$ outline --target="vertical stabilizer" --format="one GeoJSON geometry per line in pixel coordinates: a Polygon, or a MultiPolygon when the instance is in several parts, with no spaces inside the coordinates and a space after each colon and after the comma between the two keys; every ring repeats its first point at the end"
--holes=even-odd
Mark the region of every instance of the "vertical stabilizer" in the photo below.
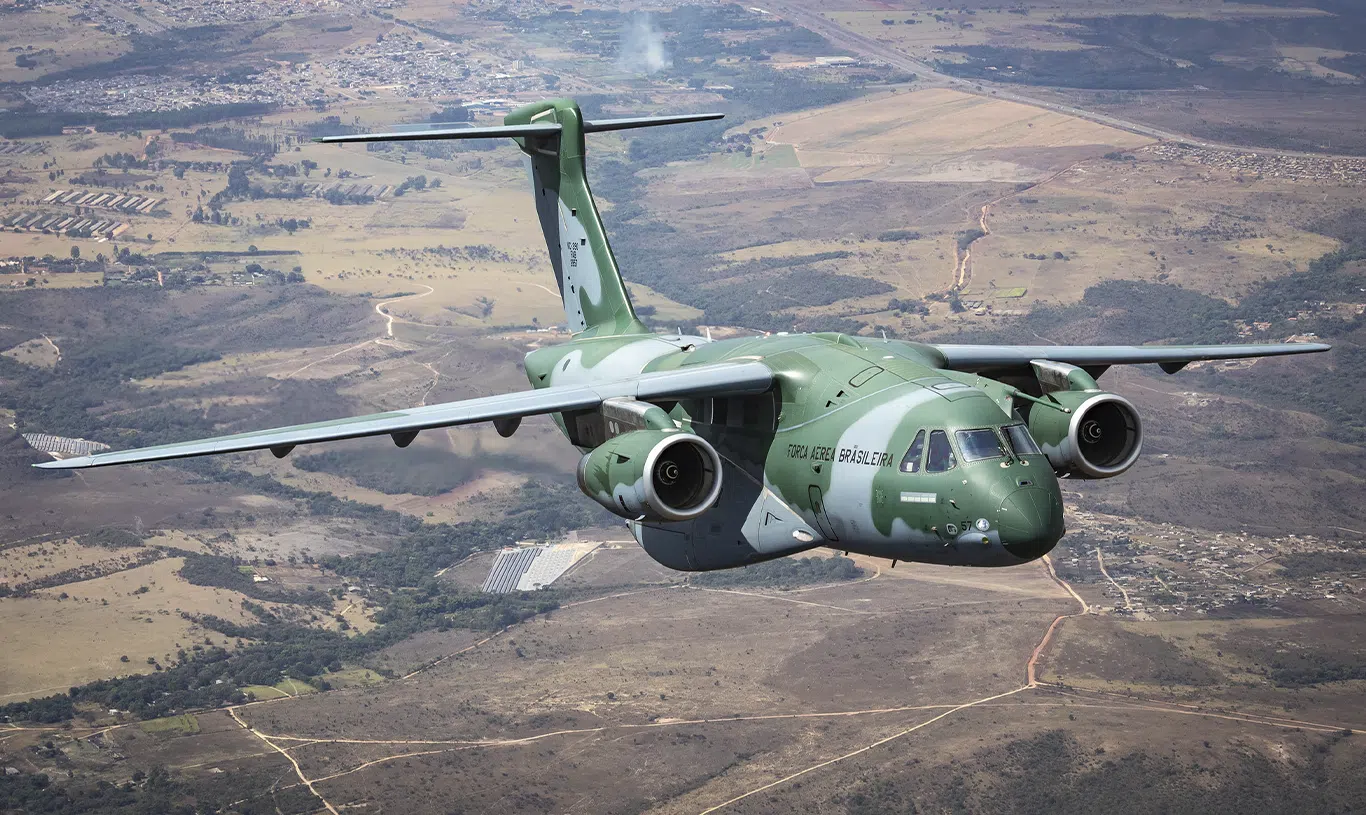
{"type": "Polygon", "coordinates": [[[648,329],[636,318],[586,179],[584,134],[721,119],[722,113],[684,114],[585,121],[577,104],[568,98],[529,104],[510,113],[501,127],[448,127],[323,137],[314,141],[336,144],[394,142],[456,139],[513,138],[527,157],[537,211],[562,297],[569,328],[576,334],[601,335],[648,333],[648,329]]]}
{"type": "Polygon", "coordinates": [[[521,107],[505,117],[505,125],[558,124],[558,132],[543,136],[525,136],[517,139],[527,159],[537,211],[571,331],[608,335],[647,332],[634,313],[590,190],[586,174],[584,124],[580,108],[571,100],[552,100],[521,107]]]}

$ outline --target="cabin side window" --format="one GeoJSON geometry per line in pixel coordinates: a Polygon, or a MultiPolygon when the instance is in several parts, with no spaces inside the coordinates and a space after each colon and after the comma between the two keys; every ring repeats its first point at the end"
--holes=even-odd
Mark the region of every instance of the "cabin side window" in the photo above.
{"type": "Polygon", "coordinates": [[[1042,452],[1024,424],[1006,425],[1003,430],[1017,456],[1037,455],[1042,452]]]}

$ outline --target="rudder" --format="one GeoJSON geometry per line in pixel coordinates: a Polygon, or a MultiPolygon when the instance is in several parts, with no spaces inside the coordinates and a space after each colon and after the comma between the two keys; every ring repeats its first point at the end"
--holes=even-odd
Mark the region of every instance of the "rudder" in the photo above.
{"type": "Polygon", "coordinates": [[[558,133],[520,137],[516,140],[526,156],[537,212],[563,302],[569,328],[572,332],[611,335],[648,332],[635,315],[595,204],[586,176],[584,122],[580,109],[573,100],[561,99],[536,103],[517,109],[504,118],[505,125],[558,124],[558,133]]]}

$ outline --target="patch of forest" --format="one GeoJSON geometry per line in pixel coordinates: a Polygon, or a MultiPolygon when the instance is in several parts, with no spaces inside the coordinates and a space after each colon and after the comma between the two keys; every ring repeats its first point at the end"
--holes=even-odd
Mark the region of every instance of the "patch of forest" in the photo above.
{"type": "MultiPolygon", "coordinates": [[[[242,815],[273,815],[280,812],[306,812],[316,805],[317,798],[305,787],[279,788],[268,779],[231,765],[218,773],[197,775],[190,779],[172,774],[165,766],[156,765],[147,772],[135,771],[129,779],[116,784],[106,780],[83,777],[56,783],[45,773],[0,774],[0,811],[52,815],[85,815],[117,813],[131,815],[196,815],[200,813],[228,811],[242,815]],[[243,790],[262,791],[258,797],[242,802],[243,790]]],[[[58,747],[50,741],[32,748],[41,758],[55,758],[62,755],[58,747]]]]}
{"type": "Polygon", "coordinates": [[[1259,661],[1265,663],[1262,673],[1276,685],[1283,688],[1299,688],[1331,683],[1359,680],[1366,680],[1366,652],[1351,647],[1347,642],[1331,648],[1306,647],[1303,643],[1292,641],[1279,641],[1257,654],[1259,661]]]}
{"type": "Polygon", "coordinates": [[[145,537],[126,530],[111,527],[107,527],[85,535],[77,539],[80,545],[113,549],[131,548],[143,546],[146,541],[145,537]]]}
{"type": "Polygon", "coordinates": [[[187,127],[219,121],[264,115],[274,109],[273,105],[262,103],[225,103],[204,105],[165,111],[153,111],[115,116],[94,112],[42,112],[34,110],[9,111],[0,127],[0,134],[9,139],[14,139],[59,135],[65,127],[93,126],[99,132],[127,132],[187,127]]]}
{"type": "Polygon", "coordinates": [[[321,472],[344,477],[364,487],[388,494],[409,494],[433,496],[447,492],[465,484],[487,471],[505,471],[523,473],[535,473],[543,470],[543,465],[512,455],[489,454],[477,451],[472,456],[458,456],[433,447],[414,445],[403,450],[391,446],[360,449],[327,450],[314,454],[296,456],[295,467],[311,472],[321,472]]]}
{"type": "Polygon", "coordinates": [[[1353,810],[1366,796],[1366,777],[1355,771],[1360,753],[1349,732],[1307,735],[1290,745],[1294,760],[1271,759],[1258,750],[1206,742],[1207,756],[1193,762],[1168,754],[1141,750],[1123,751],[1085,745],[1068,730],[1056,729],[1025,738],[1016,738],[977,751],[968,759],[925,766],[921,761],[902,771],[870,774],[836,793],[832,802],[849,815],[927,812],[1008,812],[1020,815],[1041,815],[1065,812],[1148,813],[1156,812],[1216,815],[1256,812],[1268,815],[1295,815],[1305,812],[1343,812],[1353,810]]]}
{"type": "Polygon", "coordinates": [[[1351,53],[1342,57],[1336,58],[1319,58],[1319,64],[1332,69],[1355,75],[1359,79],[1366,78],[1366,54],[1360,53],[1351,53]]]}
{"type": "MultiPolygon", "coordinates": [[[[113,290],[100,288],[37,292],[23,298],[0,298],[0,321],[13,325],[42,326],[44,332],[63,337],[61,361],[51,369],[36,368],[0,356],[0,405],[15,410],[20,430],[104,441],[124,448],[215,435],[221,428],[255,417],[250,409],[218,405],[207,410],[188,410],[165,406],[173,391],[141,389],[133,381],[219,359],[222,353],[312,346],[321,339],[352,336],[368,311],[365,302],[345,300],[308,285],[289,285],[237,290],[197,290],[182,293],[148,288],[113,290]]],[[[335,395],[332,384],[288,381],[274,395],[284,411],[308,412],[311,419],[339,418],[348,412],[345,398],[317,398],[319,386],[335,395]]],[[[265,385],[246,383],[231,386],[248,389],[265,385]]]]}
{"type": "Polygon", "coordinates": [[[209,147],[240,152],[250,156],[259,156],[266,159],[272,158],[278,149],[274,139],[253,134],[240,128],[221,126],[209,128],[200,128],[191,132],[176,132],[169,135],[176,144],[186,143],[197,144],[209,147]]]}
{"type": "Polygon", "coordinates": [[[11,585],[0,585],[0,597],[11,596],[26,596],[35,591],[98,578],[144,566],[162,558],[165,553],[156,549],[148,549],[134,554],[56,572],[28,581],[11,585]]]}
{"type": "Polygon", "coordinates": [[[1335,573],[1366,573],[1366,552],[1341,552],[1316,551],[1312,552],[1297,552],[1277,557],[1276,562],[1281,568],[1281,575],[1291,579],[1300,579],[1335,573]]]}
{"type": "Polygon", "coordinates": [[[734,569],[698,573],[690,576],[690,585],[708,588],[755,587],[786,589],[804,585],[841,582],[858,579],[865,575],[865,571],[851,559],[843,556],[829,557],[782,558],[734,569]]]}
{"type": "Polygon", "coordinates": [[[178,573],[186,581],[195,585],[230,589],[253,598],[268,601],[328,608],[332,606],[332,598],[326,593],[315,591],[293,591],[265,582],[257,582],[250,573],[242,570],[242,564],[235,558],[189,552],[176,552],[184,558],[184,562],[178,573]]]}
{"type": "Polygon", "coordinates": [[[1220,19],[1152,14],[1065,18],[1063,22],[1082,28],[1078,38],[1090,48],[1071,50],[1043,50],[987,45],[955,46],[944,49],[965,55],[966,61],[938,60],[935,67],[946,74],[967,78],[1059,87],[1107,90],[1147,90],[1188,88],[1195,85],[1218,91],[1264,91],[1297,92],[1334,87],[1332,80],[1279,69],[1279,47],[1288,45],[1309,46],[1354,52],[1366,32],[1366,19],[1355,13],[1336,16],[1321,15],[1220,19]],[[1233,53],[1252,57],[1236,65],[1220,58],[1233,53]]]}

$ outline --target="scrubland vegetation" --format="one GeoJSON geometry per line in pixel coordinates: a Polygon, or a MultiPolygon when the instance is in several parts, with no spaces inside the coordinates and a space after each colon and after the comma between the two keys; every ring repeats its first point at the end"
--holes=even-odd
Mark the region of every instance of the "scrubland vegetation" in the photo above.
{"type": "Polygon", "coordinates": [[[858,579],[866,573],[850,559],[842,556],[827,557],[787,558],[769,561],[737,569],[698,573],[690,578],[691,585],[707,588],[745,587],[764,587],[785,589],[808,584],[831,583],[858,579]]]}

